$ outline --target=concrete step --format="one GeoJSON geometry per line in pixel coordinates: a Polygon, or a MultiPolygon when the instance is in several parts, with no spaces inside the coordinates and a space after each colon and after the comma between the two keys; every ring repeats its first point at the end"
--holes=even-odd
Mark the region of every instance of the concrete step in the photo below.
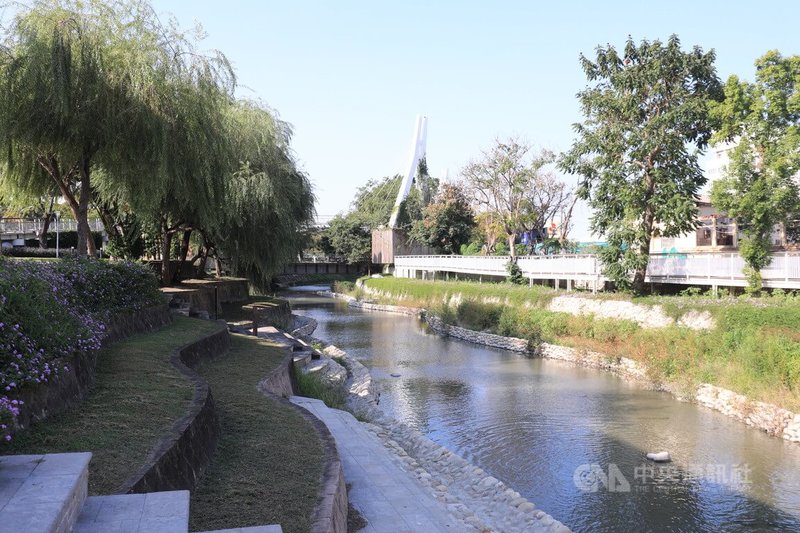
{"type": "Polygon", "coordinates": [[[70,532],[87,497],[88,479],[88,466],[92,453],[66,453],[62,454],[0,456],[0,532],[70,532]]]}
{"type": "Polygon", "coordinates": [[[189,517],[189,490],[146,493],[88,497],[73,531],[79,533],[187,533],[189,517]]]}
{"type": "Polygon", "coordinates": [[[263,526],[258,526],[241,528],[237,528],[221,530],[207,531],[201,533],[284,533],[280,525],[265,525],[263,526]]]}

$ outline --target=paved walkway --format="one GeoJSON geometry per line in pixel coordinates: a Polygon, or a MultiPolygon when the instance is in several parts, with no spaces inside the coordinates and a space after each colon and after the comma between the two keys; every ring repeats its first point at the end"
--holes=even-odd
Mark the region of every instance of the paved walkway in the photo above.
{"type": "Polygon", "coordinates": [[[348,412],[328,408],[319,400],[303,397],[293,396],[290,401],[307,409],[324,422],[335,438],[343,466],[346,482],[351,485],[349,501],[370,523],[361,531],[365,533],[446,532],[459,532],[465,530],[465,524],[457,520],[428,492],[424,491],[410,474],[400,466],[379,440],[348,412]]]}

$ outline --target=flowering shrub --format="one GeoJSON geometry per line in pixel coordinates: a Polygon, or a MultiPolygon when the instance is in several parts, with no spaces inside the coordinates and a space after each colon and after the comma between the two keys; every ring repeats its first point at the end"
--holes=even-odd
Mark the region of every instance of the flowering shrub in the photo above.
{"type": "Polygon", "coordinates": [[[154,275],[143,266],[132,263],[113,263],[90,260],[67,259],[53,262],[0,260],[0,439],[10,438],[19,405],[12,397],[22,388],[48,382],[61,372],[70,371],[63,361],[77,352],[85,352],[99,348],[106,321],[119,312],[138,309],[160,303],[160,295],[154,275]]]}

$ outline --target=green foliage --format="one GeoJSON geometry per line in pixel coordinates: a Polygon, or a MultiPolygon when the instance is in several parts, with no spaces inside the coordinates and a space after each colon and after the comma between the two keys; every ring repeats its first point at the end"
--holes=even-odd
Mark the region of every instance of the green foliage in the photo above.
{"type": "Polygon", "coordinates": [[[480,243],[474,241],[467,244],[462,244],[460,248],[460,255],[471,256],[480,255],[482,247],[480,243]]]}
{"type": "Polygon", "coordinates": [[[462,302],[457,306],[455,316],[457,323],[462,326],[471,329],[479,331],[495,331],[503,311],[504,306],[497,304],[485,303],[468,300],[462,302]]]}
{"type": "Polygon", "coordinates": [[[711,124],[708,117],[708,102],[722,98],[722,92],[714,66],[715,55],[713,51],[705,53],[697,46],[690,52],[682,51],[677,37],[672,35],[667,42],[643,40],[638,46],[630,37],[621,53],[612,46],[598,47],[595,61],[581,56],[582,66],[592,86],[578,94],[586,120],[575,126],[578,138],[560,162],[561,168],[584,179],[578,193],[594,210],[590,225],[593,231],[604,236],[609,245],[600,251],[606,275],[623,288],[632,286],[638,293],[643,289],[651,238],[656,235],[675,237],[694,229],[697,215],[696,197],[706,180],[698,164],[698,152],[705,148],[711,135],[711,124]]]}
{"type": "Polygon", "coordinates": [[[334,281],[332,285],[333,292],[345,294],[348,294],[354,290],[355,286],[354,282],[348,281],[334,281]]]}
{"type": "Polygon", "coordinates": [[[507,281],[513,284],[522,285],[526,284],[526,280],[522,273],[522,270],[516,262],[512,260],[506,265],[506,269],[509,275],[507,278],[507,281]]]}
{"type": "MultiPolygon", "coordinates": [[[[491,215],[489,225],[498,225],[506,235],[511,247],[518,234],[528,229],[541,229],[567,201],[569,196],[564,189],[564,184],[558,181],[547,170],[548,166],[555,161],[555,155],[546,149],[533,154],[531,146],[511,137],[505,141],[497,140],[492,148],[483,152],[481,159],[470,163],[460,172],[475,202],[491,215]]],[[[511,255],[516,258],[516,250],[511,248],[511,255]]],[[[495,237],[500,233],[493,231],[495,237]]]]}
{"type": "Polygon", "coordinates": [[[747,265],[746,270],[750,292],[757,293],[761,288],[760,271],[769,265],[772,233],[778,223],[790,224],[790,220],[800,215],[800,195],[795,177],[800,169],[800,56],[783,57],[776,51],[770,51],[756,61],[756,81],[752,83],[741,81],[735,76],[731,76],[725,85],[725,101],[711,106],[711,115],[718,129],[713,141],[737,143],[729,152],[730,161],[725,178],[715,182],[712,187],[712,200],[715,206],[737,220],[745,238],[740,244],[740,253],[747,265]]]}
{"type": "Polygon", "coordinates": [[[352,264],[369,261],[371,256],[371,231],[360,222],[357,217],[351,216],[344,216],[340,214],[331,220],[326,231],[330,243],[336,255],[343,257],[348,263],[352,264]]]}
{"type": "Polygon", "coordinates": [[[296,375],[299,395],[322,400],[328,408],[339,409],[344,409],[346,406],[346,391],[341,387],[335,386],[326,382],[319,375],[297,371],[296,375]]]}
{"type": "Polygon", "coordinates": [[[443,184],[434,202],[425,207],[423,218],[413,224],[412,239],[426,244],[436,249],[439,253],[450,254],[458,253],[463,246],[469,241],[475,226],[474,213],[466,196],[461,188],[455,185],[443,184]]]}

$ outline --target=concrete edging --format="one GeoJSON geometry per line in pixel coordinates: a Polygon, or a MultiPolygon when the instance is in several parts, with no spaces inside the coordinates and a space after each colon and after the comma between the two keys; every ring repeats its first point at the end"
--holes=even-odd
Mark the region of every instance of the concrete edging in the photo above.
{"type": "Polygon", "coordinates": [[[116,494],[153,492],[168,490],[192,490],[210,462],[221,435],[221,428],[209,385],[193,370],[200,362],[214,357],[227,350],[230,344],[230,338],[226,328],[175,350],[170,358],[171,364],[183,374],[194,386],[194,394],[188,410],[159,441],[151,451],[147,461],[140,469],[120,486],[116,494]]]}
{"type": "Polygon", "coordinates": [[[285,356],[280,365],[261,380],[258,385],[258,390],[271,399],[292,407],[311,424],[321,439],[325,454],[323,471],[318,496],[318,501],[311,515],[311,533],[347,533],[348,498],[343,468],[335,440],[326,425],[307,410],[289,401],[288,397],[295,394],[296,384],[293,354],[290,352],[285,356]]]}

